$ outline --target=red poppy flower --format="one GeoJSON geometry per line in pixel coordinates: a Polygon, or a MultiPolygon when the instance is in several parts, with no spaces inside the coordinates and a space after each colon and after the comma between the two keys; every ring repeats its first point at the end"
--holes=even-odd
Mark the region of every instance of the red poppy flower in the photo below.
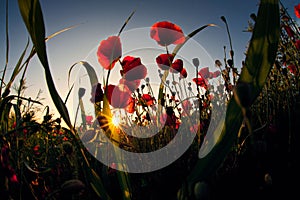
{"type": "Polygon", "coordinates": [[[17,123],[15,122],[13,122],[12,127],[12,129],[15,129],[17,125],[17,123]]]}
{"type": "Polygon", "coordinates": [[[40,145],[36,145],[33,147],[33,151],[39,151],[40,147],[40,145]]]}
{"type": "Polygon", "coordinates": [[[155,40],[159,45],[163,46],[167,46],[171,44],[181,44],[185,41],[185,37],[181,28],[177,25],[167,21],[161,21],[163,22],[158,22],[152,25],[152,26],[150,30],[150,34],[151,38],[155,40]]]}
{"type": "Polygon", "coordinates": [[[131,92],[126,85],[122,84],[124,85],[117,85],[119,86],[113,85],[108,85],[107,92],[107,98],[109,102],[110,105],[115,108],[125,108],[128,104],[131,97],[131,92]]]}
{"type": "Polygon", "coordinates": [[[295,75],[296,75],[296,66],[294,65],[289,65],[288,68],[291,73],[295,75]]]}
{"type": "Polygon", "coordinates": [[[170,70],[171,73],[180,73],[182,71],[183,67],[183,61],[180,59],[176,59],[172,64],[170,70]]]}
{"type": "Polygon", "coordinates": [[[122,84],[126,85],[131,92],[134,92],[139,86],[141,81],[140,79],[132,81],[129,81],[123,78],[122,77],[119,81],[120,84],[122,84]]]}
{"type": "Polygon", "coordinates": [[[207,89],[208,85],[208,84],[207,80],[201,77],[199,78],[194,78],[192,79],[198,87],[199,86],[200,86],[206,89],[207,89]]]}
{"type": "Polygon", "coordinates": [[[93,122],[93,116],[86,116],[86,124],[91,125],[93,124],[92,120],[93,122]]]}
{"type": "Polygon", "coordinates": [[[187,72],[185,68],[183,68],[180,73],[180,78],[187,78],[187,72]]]}
{"type": "Polygon", "coordinates": [[[15,173],[11,175],[9,179],[10,179],[10,182],[14,183],[18,183],[19,182],[16,174],[15,173]]]}
{"type": "Polygon", "coordinates": [[[131,81],[145,78],[147,74],[147,70],[145,66],[141,63],[141,59],[130,56],[127,56],[123,59],[122,64],[123,70],[120,71],[121,74],[123,78],[129,81],[131,81]]]}
{"type": "Polygon", "coordinates": [[[40,156],[40,145],[35,145],[33,148],[34,154],[38,156],[39,154],[40,156]]]}
{"type": "Polygon", "coordinates": [[[217,70],[218,71],[213,72],[209,72],[210,75],[208,76],[211,78],[216,78],[221,75],[221,72],[217,70]]]}
{"type": "Polygon", "coordinates": [[[294,11],[297,18],[300,18],[300,4],[299,4],[295,6],[294,7],[294,11]]]}
{"type": "Polygon", "coordinates": [[[110,36],[112,37],[108,37],[106,40],[102,40],[98,48],[97,54],[98,60],[98,61],[101,65],[103,68],[108,70],[113,68],[115,64],[120,58],[122,54],[122,51],[120,39],[118,36],[110,36]]]}
{"type": "Polygon", "coordinates": [[[135,98],[131,97],[129,101],[127,108],[126,106],[126,111],[129,113],[133,113],[135,110],[135,98]]]}
{"type": "Polygon", "coordinates": [[[168,70],[172,64],[174,57],[172,54],[161,54],[157,57],[156,58],[156,62],[158,66],[161,70],[168,70]]]}
{"type": "Polygon", "coordinates": [[[206,79],[210,77],[209,68],[207,67],[203,68],[197,73],[203,78],[206,79]]]}
{"type": "Polygon", "coordinates": [[[155,105],[154,104],[154,100],[155,100],[151,95],[147,94],[143,94],[142,96],[142,100],[149,106],[155,105]]]}

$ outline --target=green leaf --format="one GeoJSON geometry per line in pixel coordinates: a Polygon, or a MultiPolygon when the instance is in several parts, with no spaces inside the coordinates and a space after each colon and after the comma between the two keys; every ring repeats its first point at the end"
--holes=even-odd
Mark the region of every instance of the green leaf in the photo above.
{"type": "Polygon", "coordinates": [[[72,125],[70,120],[68,111],[65,105],[57,91],[53,81],[52,75],[51,74],[47,56],[45,40],[45,29],[42,11],[38,0],[18,0],[19,8],[25,24],[29,33],[35,49],[40,60],[44,68],[46,80],[51,97],[58,111],[61,115],[67,125],[72,129],[73,129],[72,125]]]}
{"type": "MultiPolygon", "coordinates": [[[[264,84],[267,76],[274,63],[276,56],[279,39],[280,22],[279,17],[279,9],[278,0],[261,0],[256,22],[247,55],[244,68],[238,81],[237,86],[240,84],[249,84],[250,88],[252,88],[248,95],[251,100],[250,104],[252,104],[256,97],[259,95],[260,91],[264,84]]],[[[227,108],[226,115],[221,134],[216,144],[206,157],[199,159],[194,169],[187,179],[187,184],[183,186],[179,193],[180,195],[179,199],[187,198],[188,196],[192,196],[194,184],[198,181],[204,180],[209,177],[215,172],[231,149],[236,139],[240,127],[243,120],[243,115],[241,106],[236,100],[240,98],[231,98],[227,108]]]]}

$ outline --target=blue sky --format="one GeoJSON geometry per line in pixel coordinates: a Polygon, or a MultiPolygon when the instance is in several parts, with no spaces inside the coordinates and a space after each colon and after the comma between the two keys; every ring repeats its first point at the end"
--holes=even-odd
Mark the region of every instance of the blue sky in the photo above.
{"type": "MultiPolygon", "coordinates": [[[[224,15],[226,17],[231,33],[233,48],[235,52],[235,61],[236,67],[240,68],[243,59],[247,44],[251,36],[250,33],[243,32],[246,28],[250,19],[249,15],[252,13],[257,13],[259,0],[189,0],[181,1],[167,0],[161,1],[155,0],[151,1],[125,0],[112,1],[90,0],[52,0],[50,1],[42,0],[41,4],[44,15],[44,19],[46,27],[46,36],[69,26],[79,24],[79,26],[52,39],[47,44],[47,50],[52,73],[57,88],[63,99],[66,95],[68,90],[67,83],[68,71],[71,65],[78,61],[88,58],[89,53],[95,49],[101,40],[105,39],[111,35],[115,35],[131,12],[136,8],[136,13],[125,28],[125,32],[131,30],[139,28],[149,28],[154,22],[167,20],[177,24],[182,28],[185,34],[187,34],[199,27],[212,22],[220,27],[212,27],[207,29],[192,38],[204,48],[214,61],[216,59],[223,60],[224,56],[223,49],[225,45],[229,50],[229,44],[224,24],[219,18],[224,15]]],[[[24,25],[20,16],[16,0],[9,2],[9,37],[10,41],[9,64],[8,75],[11,72],[26,44],[28,36],[24,25]]],[[[55,112],[55,108],[51,102],[44,78],[43,68],[35,57],[30,64],[27,75],[27,95],[34,97],[41,88],[44,92],[41,96],[47,99],[43,103],[50,105],[52,111],[55,112]]],[[[0,70],[3,69],[5,62],[5,1],[2,0],[0,6],[0,22],[1,26],[0,31],[0,70]]],[[[282,2],[288,10],[290,15],[295,18],[293,7],[300,2],[293,0],[283,0],[282,2]]],[[[98,64],[95,68],[102,68],[98,64]]],[[[69,105],[71,110],[73,105],[69,105]]]]}

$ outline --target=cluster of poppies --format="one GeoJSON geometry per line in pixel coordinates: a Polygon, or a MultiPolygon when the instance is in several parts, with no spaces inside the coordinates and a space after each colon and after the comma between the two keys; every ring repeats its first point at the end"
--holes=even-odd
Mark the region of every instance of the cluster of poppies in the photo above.
{"type": "MultiPolygon", "coordinates": [[[[94,104],[103,100],[104,93],[110,105],[115,108],[125,108],[130,113],[134,112],[134,107],[136,99],[132,94],[140,85],[141,81],[147,77],[147,67],[144,65],[139,57],[127,56],[122,59],[122,46],[119,36],[111,36],[104,40],[101,41],[97,51],[97,55],[98,61],[102,67],[110,72],[114,67],[117,62],[119,62],[122,68],[120,71],[121,78],[117,85],[107,83],[103,88],[104,92],[102,90],[101,83],[92,88],[92,101],[94,104]]],[[[166,47],[172,44],[181,44],[185,42],[185,37],[181,28],[177,25],[167,21],[161,21],[163,22],[158,22],[152,25],[150,31],[150,37],[156,41],[158,45],[166,47]]],[[[181,78],[187,78],[187,72],[183,65],[183,61],[179,59],[174,60],[174,55],[169,53],[167,49],[167,53],[158,55],[156,58],[156,62],[159,69],[164,70],[168,70],[172,73],[179,74],[181,78]]],[[[150,94],[143,94],[140,99],[147,103],[154,100],[154,97],[150,96],[150,94]]],[[[109,78],[109,72],[107,78],[109,78]]]]}

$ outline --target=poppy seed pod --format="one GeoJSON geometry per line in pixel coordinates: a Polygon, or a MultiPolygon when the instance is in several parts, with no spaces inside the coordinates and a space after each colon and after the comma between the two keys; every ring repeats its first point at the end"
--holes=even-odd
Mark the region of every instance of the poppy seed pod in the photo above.
{"type": "Polygon", "coordinates": [[[193,58],[192,60],[193,64],[195,67],[199,67],[200,62],[198,58],[193,58]]]}
{"type": "Polygon", "coordinates": [[[226,18],[223,16],[221,16],[221,20],[225,23],[227,23],[226,18]]]}
{"type": "Polygon", "coordinates": [[[86,88],[79,88],[78,93],[79,99],[81,99],[84,95],[86,90],[84,89],[86,88]]]}

